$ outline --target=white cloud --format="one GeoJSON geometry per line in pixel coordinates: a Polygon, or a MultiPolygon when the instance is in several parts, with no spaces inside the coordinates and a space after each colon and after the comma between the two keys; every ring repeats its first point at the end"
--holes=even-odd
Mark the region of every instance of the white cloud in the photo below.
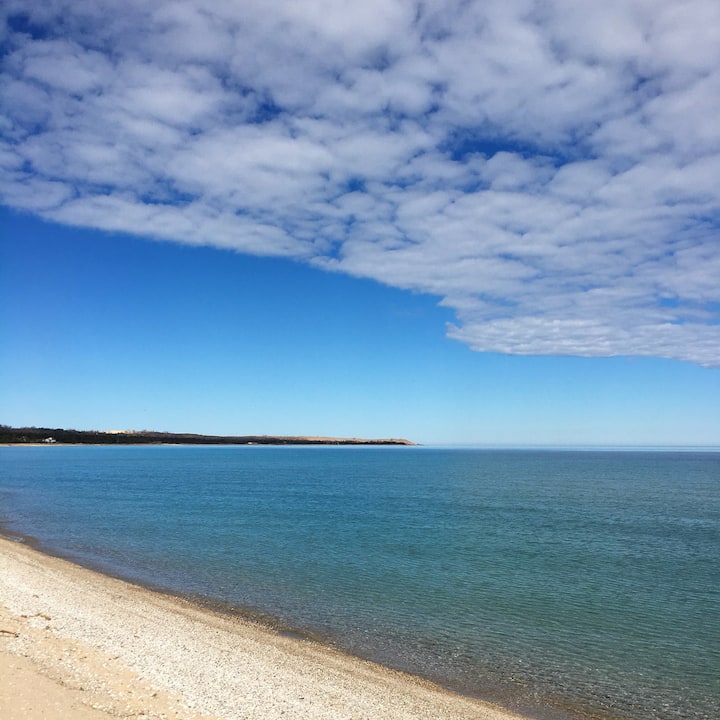
{"type": "Polygon", "coordinates": [[[610,0],[602,4],[564,0],[330,2],[276,3],[186,0],[159,4],[102,0],[9,0],[4,6],[0,164],[2,202],[54,221],[260,254],[288,256],[322,267],[437,296],[458,318],[448,333],[476,350],[525,354],[652,355],[720,366],[720,124],[720,7],[715,0],[610,0]]]}

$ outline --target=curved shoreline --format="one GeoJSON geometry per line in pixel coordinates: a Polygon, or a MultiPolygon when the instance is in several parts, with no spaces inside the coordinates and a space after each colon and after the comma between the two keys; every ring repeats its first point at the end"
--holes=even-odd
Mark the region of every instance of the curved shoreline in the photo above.
{"type": "MultiPolygon", "coordinates": [[[[33,672],[61,687],[59,702],[65,711],[37,717],[71,717],[73,703],[120,716],[143,713],[148,717],[180,717],[190,719],[213,716],[223,720],[299,718],[390,720],[431,719],[518,720],[519,716],[479,700],[458,695],[416,677],[353,657],[311,640],[276,631],[246,618],[231,617],[175,596],[150,590],[82,567],[5,538],[0,538],[0,631],[0,653],[10,673],[33,672]],[[122,709],[132,700],[134,711],[122,709]]],[[[10,681],[11,694],[0,692],[0,710],[3,717],[31,717],[16,712],[22,683],[10,681]]]]}

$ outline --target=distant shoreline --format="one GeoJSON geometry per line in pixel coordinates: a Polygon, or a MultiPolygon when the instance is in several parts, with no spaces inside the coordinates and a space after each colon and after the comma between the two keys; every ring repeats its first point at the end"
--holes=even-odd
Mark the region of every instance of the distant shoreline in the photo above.
{"type": "Polygon", "coordinates": [[[264,435],[230,436],[206,435],[191,433],[173,433],[144,430],[138,431],[80,431],[72,429],[27,427],[19,428],[3,426],[0,429],[0,445],[9,446],[32,445],[36,446],[69,445],[338,445],[361,446],[372,445],[415,446],[415,443],[403,438],[385,438],[377,439],[304,436],[284,436],[264,435]]]}

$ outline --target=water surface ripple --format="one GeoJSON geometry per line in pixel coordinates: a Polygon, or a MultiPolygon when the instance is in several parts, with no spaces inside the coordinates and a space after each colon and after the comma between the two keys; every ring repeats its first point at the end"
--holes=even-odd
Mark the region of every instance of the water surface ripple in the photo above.
{"type": "Polygon", "coordinates": [[[513,451],[426,448],[268,447],[0,447],[0,520],[6,529],[36,537],[46,548],[134,580],[272,616],[291,627],[313,633],[349,651],[419,674],[540,718],[587,717],[635,720],[718,720],[720,712],[720,453],[706,452],[513,451]]]}

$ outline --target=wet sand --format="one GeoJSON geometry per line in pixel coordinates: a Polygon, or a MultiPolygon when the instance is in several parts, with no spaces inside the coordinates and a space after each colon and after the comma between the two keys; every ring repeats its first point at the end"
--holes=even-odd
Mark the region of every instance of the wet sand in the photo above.
{"type": "Polygon", "coordinates": [[[71,717],[80,720],[105,720],[109,717],[245,720],[411,720],[517,720],[517,715],[474,699],[456,695],[423,680],[339,652],[318,643],[280,634],[261,624],[220,614],[178,598],[121,581],[39,552],[23,544],[0,537],[0,716],[5,720],[58,720],[71,717]]]}

